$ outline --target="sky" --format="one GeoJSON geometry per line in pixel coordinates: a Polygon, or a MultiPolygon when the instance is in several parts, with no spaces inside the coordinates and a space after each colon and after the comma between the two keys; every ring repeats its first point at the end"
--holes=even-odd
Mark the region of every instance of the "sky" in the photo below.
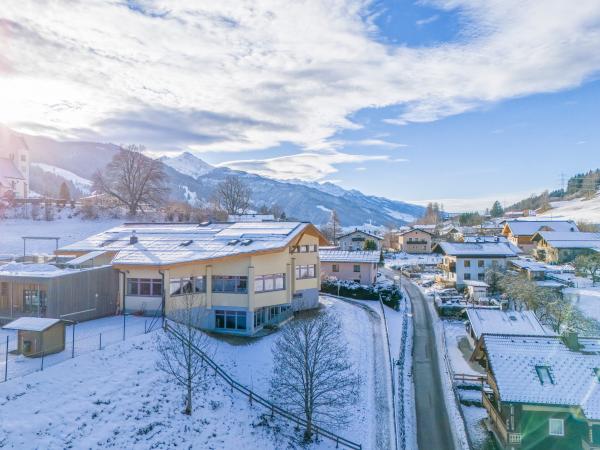
{"type": "Polygon", "coordinates": [[[598,113],[600,102],[600,3],[596,0],[487,0],[303,0],[206,1],[164,0],[48,1],[6,0],[0,12],[0,122],[16,130],[61,139],[144,144],[152,155],[175,154],[188,150],[208,162],[276,178],[327,181],[375,195],[422,203],[440,200],[448,210],[482,209],[497,199],[506,204],[542,190],[558,188],[569,175],[600,166],[598,113]]]}

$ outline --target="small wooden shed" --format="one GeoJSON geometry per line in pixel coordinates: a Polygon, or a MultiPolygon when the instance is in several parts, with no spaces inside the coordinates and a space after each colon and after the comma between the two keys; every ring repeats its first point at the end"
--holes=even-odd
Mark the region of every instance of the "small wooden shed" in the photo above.
{"type": "Polygon", "coordinates": [[[25,356],[32,357],[37,357],[63,351],[65,348],[66,335],[65,322],[60,319],[29,317],[22,317],[5,325],[3,329],[18,330],[18,344],[17,351],[25,356]]]}

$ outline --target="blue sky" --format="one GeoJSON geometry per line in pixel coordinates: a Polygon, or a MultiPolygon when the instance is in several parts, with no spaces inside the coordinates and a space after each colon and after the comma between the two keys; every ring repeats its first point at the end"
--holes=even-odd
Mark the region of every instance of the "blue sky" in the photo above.
{"type": "Polygon", "coordinates": [[[24,0],[22,5],[8,5],[0,13],[0,95],[5,100],[0,108],[0,121],[18,130],[60,138],[143,143],[153,155],[190,151],[207,161],[282,179],[327,180],[371,194],[412,201],[436,200],[455,210],[482,208],[496,199],[507,203],[544,188],[559,188],[561,177],[600,166],[597,119],[600,102],[600,7],[595,0],[547,0],[542,10],[534,0],[420,0],[309,0],[291,3],[284,0],[199,2],[192,7],[183,0],[146,0],[71,2],[58,0],[34,15],[33,0],[24,0]],[[122,23],[121,27],[98,27],[103,23],[122,23]]]}

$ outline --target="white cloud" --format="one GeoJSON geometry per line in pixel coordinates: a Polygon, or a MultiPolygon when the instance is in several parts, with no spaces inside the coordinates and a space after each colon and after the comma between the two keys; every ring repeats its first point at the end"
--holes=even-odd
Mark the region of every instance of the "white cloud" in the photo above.
{"type": "Polygon", "coordinates": [[[432,15],[424,19],[417,20],[416,23],[417,26],[421,26],[430,24],[438,20],[439,19],[439,15],[437,14],[433,15],[432,15]]]}
{"type": "MultiPolygon", "coordinates": [[[[389,123],[401,124],[431,121],[513,97],[574,87],[598,73],[600,65],[600,9],[597,0],[578,0],[576,6],[565,0],[546,0],[541,8],[537,0],[433,0],[428,2],[446,10],[460,10],[464,29],[459,41],[428,47],[389,46],[374,38],[373,20],[362,20],[371,5],[367,0],[308,0],[301,2],[277,0],[225,0],[201,3],[184,0],[141,0],[127,2],[91,0],[81,1],[54,0],[40,8],[35,0],[4,2],[0,11],[0,99],[0,121],[23,131],[33,130],[54,136],[143,143],[153,152],[184,149],[221,152],[271,148],[288,141],[306,150],[306,155],[294,155],[296,161],[319,168],[321,175],[331,173],[340,156],[332,157],[331,148],[339,150],[333,137],[339,130],[360,128],[348,118],[360,108],[402,105],[402,114],[388,119],[389,123]]],[[[261,170],[281,169],[290,174],[297,171],[284,163],[293,157],[266,160],[261,170]]],[[[367,139],[360,145],[386,147],[385,140],[367,139]]]]}
{"type": "Polygon", "coordinates": [[[359,163],[367,161],[378,161],[389,160],[389,157],[384,155],[358,155],[343,153],[334,150],[317,153],[313,152],[307,152],[298,154],[259,160],[261,159],[228,161],[219,164],[219,166],[224,166],[236,170],[242,170],[273,178],[284,179],[301,179],[307,181],[313,181],[320,180],[329,175],[338,171],[334,165],[352,163],[359,163]]]}

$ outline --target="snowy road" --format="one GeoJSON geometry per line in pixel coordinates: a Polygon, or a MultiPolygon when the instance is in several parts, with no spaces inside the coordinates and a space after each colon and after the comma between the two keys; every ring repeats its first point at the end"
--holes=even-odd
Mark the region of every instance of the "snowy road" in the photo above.
{"type": "Polygon", "coordinates": [[[436,341],[429,309],[426,304],[426,300],[417,287],[404,278],[403,283],[411,299],[413,308],[414,334],[414,356],[413,365],[416,399],[417,429],[417,441],[420,449],[455,450],[454,441],[445,403],[440,371],[436,351],[436,341]]]}

